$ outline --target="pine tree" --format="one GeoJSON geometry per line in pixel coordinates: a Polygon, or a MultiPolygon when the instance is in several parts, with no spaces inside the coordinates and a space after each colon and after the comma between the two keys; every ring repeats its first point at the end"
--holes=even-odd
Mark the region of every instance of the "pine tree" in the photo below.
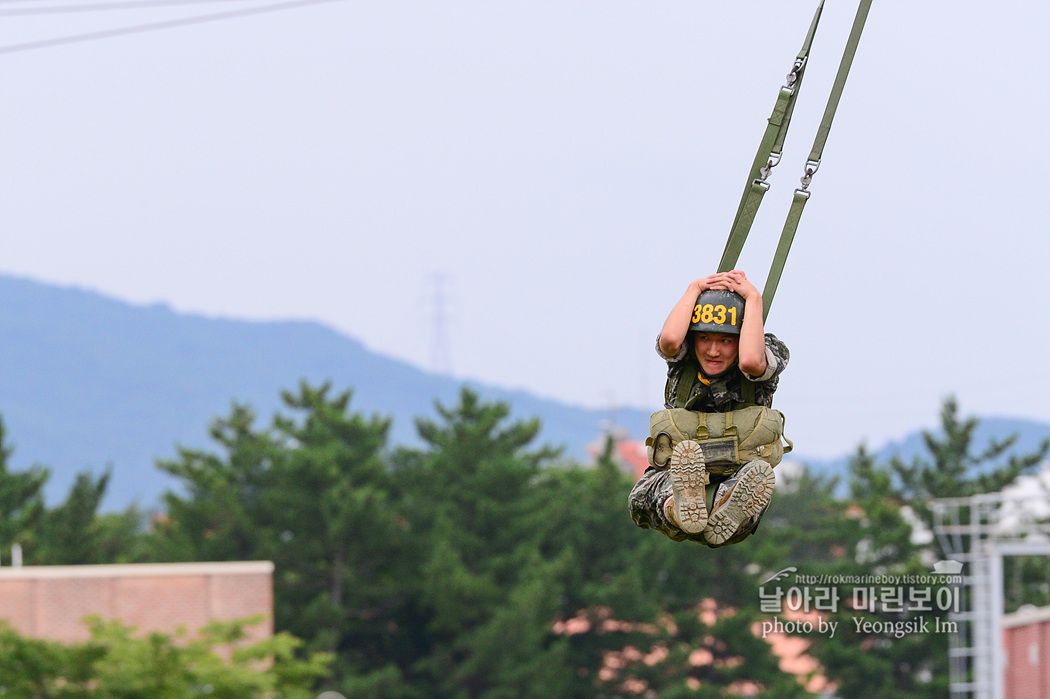
{"type": "Polygon", "coordinates": [[[158,461],[157,467],[181,481],[181,492],[167,492],[163,498],[165,510],[155,518],[149,540],[150,558],[167,561],[215,561],[256,559],[264,556],[263,531],[260,527],[260,494],[270,487],[271,469],[280,454],[270,430],[256,428],[254,412],[247,406],[234,404],[228,417],[215,420],[208,428],[209,436],[219,446],[221,453],[216,454],[203,449],[178,448],[178,459],[158,461]]]}
{"type": "Polygon", "coordinates": [[[65,500],[55,507],[47,510],[41,520],[32,546],[26,556],[27,562],[34,564],[61,565],[100,564],[133,560],[139,547],[141,516],[133,506],[123,512],[102,514],[99,510],[111,476],[108,471],[95,478],[88,470],[77,474],[65,500]]]}
{"type": "MultiPolygon", "coordinates": [[[[945,635],[918,631],[900,635],[885,632],[894,625],[905,630],[909,622],[919,629],[923,615],[911,601],[912,591],[922,585],[880,584],[842,584],[833,586],[841,596],[836,612],[829,615],[839,628],[834,637],[813,633],[810,653],[819,660],[828,679],[835,684],[839,695],[870,699],[892,696],[907,699],[933,699],[945,696],[947,691],[947,640],[945,635]],[[901,604],[887,607],[875,600],[888,589],[901,595],[901,604]]],[[[850,516],[838,530],[845,535],[841,543],[847,554],[842,564],[828,572],[850,576],[883,576],[888,580],[929,573],[920,556],[920,549],[913,541],[913,527],[903,515],[900,494],[893,482],[893,472],[889,466],[879,466],[870,452],[862,445],[849,461],[850,516]]]]}
{"type": "Polygon", "coordinates": [[[390,421],[375,416],[368,418],[349,411],[350,391],[330,396],[329,384],[314,388],[303,382],[297,393],[285,392],[282,397],[294,416],[277,416],[273,425],[278,452],[269,470],[268,488],[260,494],[258,525],[266,544],[263,549],[278,567],[277,587],[280,592],[276,617],[279,627],[307,640],[307,649],[334,652],[339,658],[336,668],[338,675],[354,674],[360,667],[369,670],[385,666],[383,647],[391,608],[400,604],[399,588],[405,574],[396,512],[390,506],[389,476],[383,455],[390,421]]]}
{"type": "Polygon", "coordinates": [[[180,450],[177,461],[162,462],[159,466],[184,482],[185,493],[166,494],[167,514],[156,522],[150,541],[154,560],[272,560],[275,564],[275,627],[303,639],[306,652],[329,652],[336,655],[331,682],[361,681],[368,691],[389,696],[385,689],[401,682],[395,668],[385,661],[391,607],[400,606],[407,567],[404,556],[398,556],[400,527],[395,513],[389,506],[389,474],[382,454],[390,421],[350,412],[350,391],[333,394],[328,383],[315,388],[304,382],[297,391],[281,394],[288,414],[276,414],[271,427],[257,428],[252,410],[235,405],[230,416],[211,425],[211,435],[221,448],[220,455],[203,450],[180,450]]]}
{"type": "MultiPolygon", "coordinates": [[[[1017,437],[994,441],[978,452],[973,438],[979,420],[959,417],[956,400],[948,398],[941,409],[940,433],[922,432],[927,454],[907,463],[896,457],[881,465],[862,447],[850,462],[850,502],[858,513],[856,534],[847,541],[854,574],[879,574],[892,576],[929,575],[929,561],[947,557],[951,553],[940,549],[940,542],[916,543],[914,520],[919,524],[918,533],[929,533],[934,521],[931,504],[936,498],[963,497],[998,491],[1043,460],[1050,445],[1045,442],[1034,453],[1018,455],[1010,451],[1017,437]]],[[[909,599],[921,585],[890,585],[904,589],[904,611],[894,611],[899,605],[872,604],[856,608],[844,605],[837,619],[849,632],[832,639],[814,637],[814,652],[843,696],[875,699],[887,696],[924,699],[948,695],[948,642],[945,634],[929,631],[896,635],[855,624],[859,617],[873,624],[919,622],[923,615],[909,599]]],[[[852,602],[883,591],[877,586],[849,586],[842,587],[843,597],[852,602]]],[[[1045,582],[1046,569],[1041,561],[1034,561],[1034,582],[1045,582]]],[[[1016,584],[1022,591],[1027,586],[1020,576],[1016,584]]],[[[925,611],[927,622],[939,612],[925,611]]],[[[927,586],[931,594],[937,594],[937,586],[927,586]]]]}
{"type": "Polygon", "coordinates": [[[568,676],[562,660],[566,643],[552,629],[562,589],[558,574],[563,562],[543,558],[531,523],[539,506],[532,494],[542,465],[556,454],[549,449],[527,450],[540,428],[537,421],[509,422],[509,406],[483,403],[476,393],[464,388],[456,407],[435,406],[440,421],[418,418],[417,429],[428,449],[424,451],[401,450],[394,459],[397,503],[412,538],[412,549],[419,566],[412,610],[406,610],[402,627],[416,642],[415,648],[406,647],[403,672],[425,697],[495,697],[563,696],[554,685],[568,676]]]}
{"type": "MultiPolygon", "coordinates": [[[[1045,440],[1033,453],[1017,454],[1011,451],[1018,438],[1017,434],[1001,440],[993,439],[983,450],[975,453],[974,434],[979,422],[975,417],[959,418],[957,400],[951,397],[945,400],[940,417],[940,435],[930,431],[923,431],[922,435],[929,458],[917,457],[907,464],[900,458],[893,458],[888,465],[896,479],[896,494],[900,501],[908,504],[927,527],[933,527],[933,517],[929,502],[937,498],[967,497],[978,494],[998,492],[1043,461],[1050,450],[1050,439],[1045,440]]],[[[937,548],[937,553],[941,558],[948,553],[937,548]]]]}
{"type": "Polygon", "coordinates": [[[48,470],[39,466],[35,466],[23,472],[11,472],[7,466],[14,447],[9,445],[3,421],[0,417],[0,551],[9,551],[11,546],[15,544],[25,545],[30,541],[37,526],[45,514],[45,505],[42,491],[50,475],[48,470]]]}

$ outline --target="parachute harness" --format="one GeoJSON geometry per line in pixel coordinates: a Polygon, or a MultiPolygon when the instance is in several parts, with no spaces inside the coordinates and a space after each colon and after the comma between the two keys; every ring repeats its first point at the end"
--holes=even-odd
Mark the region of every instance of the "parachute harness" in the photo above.
{"type": "MultiPolygon", "coordinates": [[[[811,47],[825,0],[821,0],[818,6],[802,47],[779,93],[748,178],[748,183],[741,198],[717,272],[726,272],[734,268],[765,193],[771,188],[767,180],[773,168],[780,162],[783,147],[795,102],[805,73],[811,47]]],[[[810,153],[806,161],[800,187],[796,188],[762,295],[764,305],[763,322],[768,315],[804,206],[810,195],[809,186],[820,165],[822,154],[832,123],[859,41],[872,0],[861,0],[854,21],[825,110],[810,153]]]]}

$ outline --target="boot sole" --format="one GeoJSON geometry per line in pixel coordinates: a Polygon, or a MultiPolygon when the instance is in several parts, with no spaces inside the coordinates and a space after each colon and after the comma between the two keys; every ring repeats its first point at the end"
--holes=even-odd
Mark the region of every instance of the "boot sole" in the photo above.
{"type": "Polygon", "coordinates": [[[692,534],[699,534],[704,530],[708,522],[708,514],[705,500],[706,470],[704,460],[699,444],[691,440],[685,440],[676,445],[673,449],[669,464],[669,470],[675,501],[675,508],[682,531],[692,534]]]}
{"type": "Polygon", "coordinates": [[[741,477],[733,487],[726,502],[711,513],[704,535],[704,540],[711,544],[723,544],[737,532],[741,525],[769,505],[775,484],[775,478],[772,467],[764,461],[756,461],[741,477]]]}

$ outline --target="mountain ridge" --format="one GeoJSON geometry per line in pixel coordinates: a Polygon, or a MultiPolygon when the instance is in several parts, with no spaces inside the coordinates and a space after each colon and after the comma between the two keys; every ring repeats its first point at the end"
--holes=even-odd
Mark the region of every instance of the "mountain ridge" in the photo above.
{"type": "MultiPolygon", "coordinates": [[[[250,321],[177,313],[165,304],[135,305],[80,288],[51,285],[0,274],[0,355],[14,371],[0,373],[0,411],[15,451],[10,462],[16,470],[38,462],[53,469],[48,498],[63,496],[77,471],[113,469],[106,506],[121,506],[136,500],[146,505],[172,482],[153,463],[175,455],[175,446],[208,448],[207,427],[215,418],[227,415],[233,402],[250,405],[263,425],[281,408],[280,391],[294,388],[303,380],[316,384],[331,382],[334,390],[352,390],[352,411],[392,418],[390,444],[417,444],[413,418],[434,415],[434,401],[453,406],[463,385],[470,387],[486,399],[510,403],[513,419],[542,418],[539,443],[563,447],[566,458],[584,459],[587,444],[600,435],[609,411],[579,408],[518,391],[440,376],[365,349],[364,344],[313,320],[250,321]]],[[[647,425],[647,412],[625,408],[616,411],[625,424],[647,425]]]]}
{"type": "MultiPolygon", "coordinates": [[[[335,391],[352,390],[351,410],[392,419],[389,445],[417,446],[414,419],[434,415],[435,401],[454,406],[464,385],[488,400],[509,403],[513,419],[539,418],[542,426],[536,444],[562,447],[565,458],[586,462],[589,449],[612,425],[634,440],[646,436],[650,411],[619,407],[615,413],[573,406],[528,393],[435,374],[367,349],[362,342],[313,320],[249,321],[176,312],[165,304],[134,305],[93,291],[0,274],[0,355],[9,371],[0,372],[0,411],[14,452],[8,464],[16,471],[38,463],[53,470],[46,490],[49,502],[63,498],[78,471],[113,470],[104,508],[122,508],[133,502],[149,508],[163,491],[177,485],[154,464],[176,456],[176,446],[214,450],[207,428],[214,419],[228,415],[233,402],[250,406],[263,426],[281,409],[280,391],[293,390],[304,380],[316,385],[329,381],[335,391]]],[[[980,420],[976,444],[982,448],[989,436],[1002,437],[1018,430],[1024,434],[1016,449],[1031,450],[1040,438],[1050,437],[1050,424],[995,417],[980,420]]],[[[897,453],[907,460],[922,450],[920,430],[873,451],[881,459],[897,453]]],[[[816,472],[843,474],[848,457],[816,460],[792,454],[816,472]]]]}

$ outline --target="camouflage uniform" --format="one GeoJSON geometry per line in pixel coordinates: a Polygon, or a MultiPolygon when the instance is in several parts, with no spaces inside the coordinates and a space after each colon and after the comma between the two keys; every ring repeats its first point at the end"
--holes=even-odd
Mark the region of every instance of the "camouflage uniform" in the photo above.
{"type": "MultiPolygon", "coordinates": [[[[735,409],[745,402],[743,381],[748,380],[754,384],[754,404],[772,407],[772,398],[779,382],[779,376],[787,365],[790,355],[786,345],[773,335],[765,333],[767,368],[763,376],[752,378],[735,367],[714,378],[703,377],[695,382],[688,396],[676,406],[679,383],[687,372],[699,371],[699,363],[695,356],[691,333],[674,358],[661,353],[657,340],[657,352],[668,362],[668,376],[665,388],[665,408],[684,408],[701,412],[727,412],[735,409]]],[[[690,539],[710,546],[699,534],[693,535],[681,530],[668,520],[664,508],[664,503],[673,492],[668,470],[649,467],[630,493],[629,504],[634,522],[640,527],[657,529],[675,541],[690,539]]],[[[732,544],[744,539],[756,530],[762,513],[753,518],[750,526],[744,525],[739,532],[722,545],[732,544]]],[[[709,487],[716,488],[725,478],[713,476],[709,487]]]]}

